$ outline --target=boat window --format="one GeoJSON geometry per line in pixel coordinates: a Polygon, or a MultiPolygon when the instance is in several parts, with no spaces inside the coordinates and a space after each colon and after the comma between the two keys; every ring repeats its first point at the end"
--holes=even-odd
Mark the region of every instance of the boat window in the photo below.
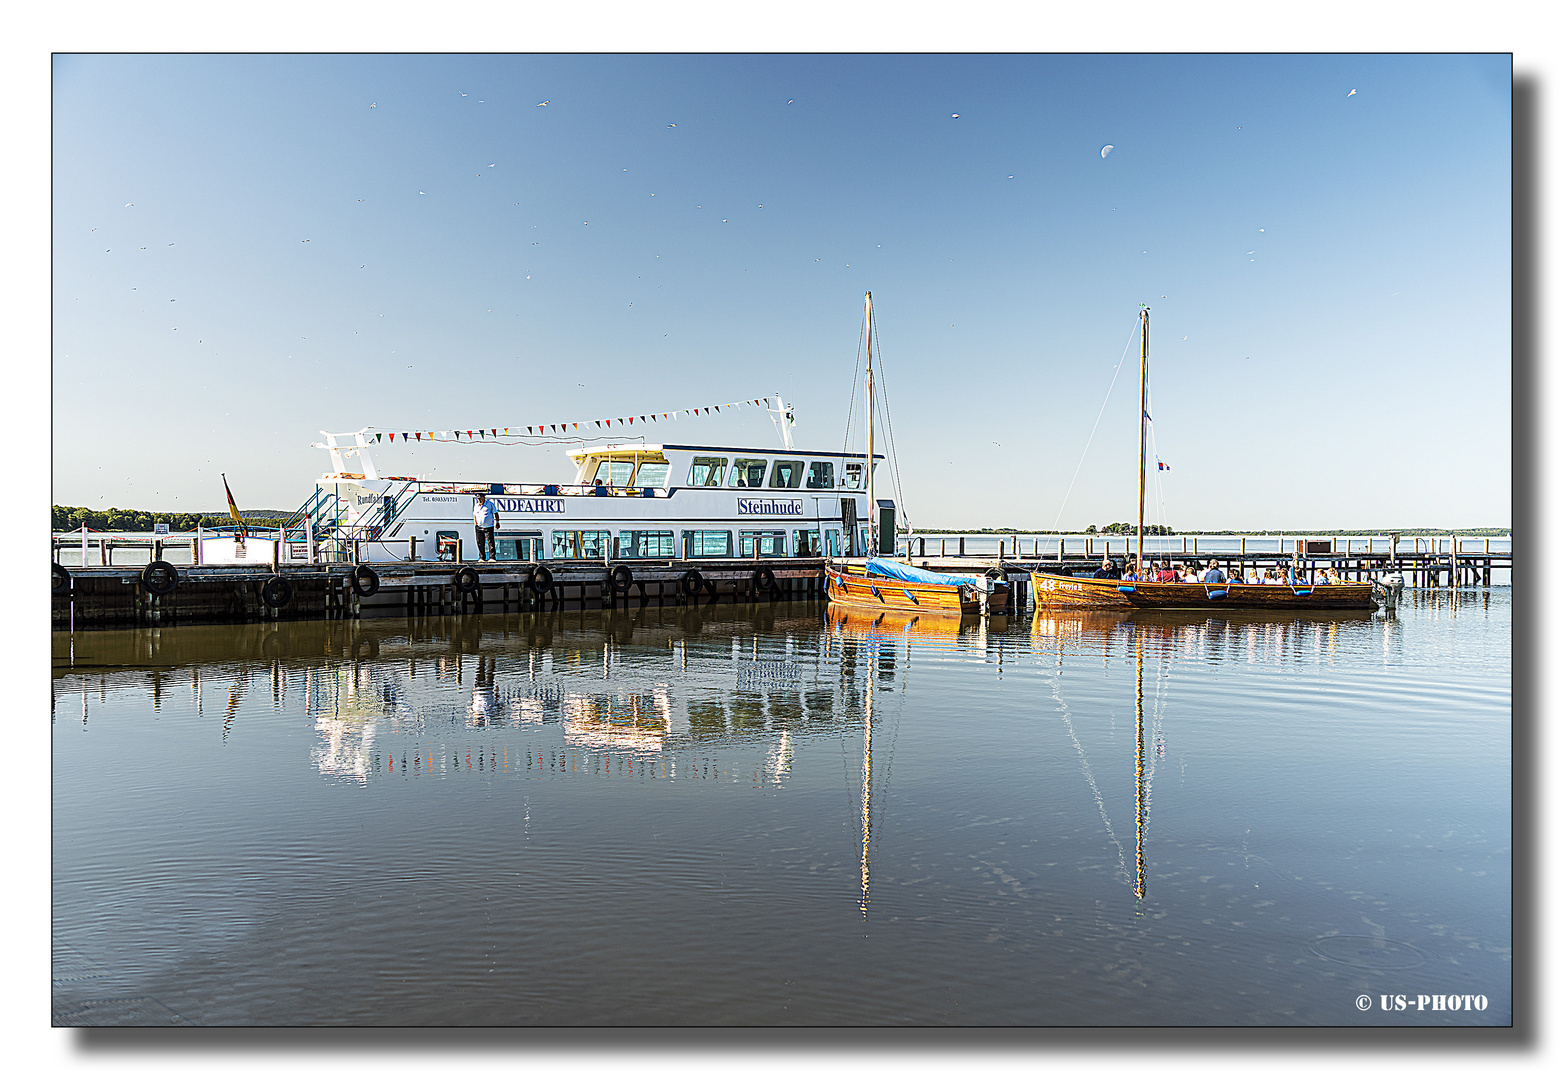
{"type": "Polygon", "coordinates": [[[834,488],[833,463],[826,461],[810,462],[806,486],[811,489],[830,489],[834,488]]]}
{"type": "Polygon", "coordinates": [[[834,558],[842,556],[841,543],[841,531],[834,529],[827,529],[825,533],[825,555],[834,558]]]}
{"type": "Polygon", "coordinates": [[[553,531],[552,536],[552,559],[596,559],[603,558],[607,550],[611,535],[608,531],[553,531]]]}
{"type": "Polygon", "coordinates": [[[821,554],[819,530],[794,530],[794,546],[795,554],[799,556],[817,556],[821,554]]]}
{"type": "Polygon", "coordinates": [[[803,461],[778,460],[774,464],[772,472],[771,486],[775,488],[798,488],[803,478],[803,461]]]}
{"type": "Polygon", "coordinates": [[[688,483],[693,487],[718,486],[722,484],[724,472],[728,462],[724,457],[694,457],[688,483]]]}
{"type": "Polygon", "coordinates": [[[650,487],[659,488],[667,486],[667,479],[670,467],[668,462],[645,462],[640,465],[635,477],[634,485],[638,487],[650,487]]]}
{"type": "Polygon", "coordinates": [[[732,535],[730,531],[696,530],[685,532],[686,558],[712,557],[726,557],[732,555],[732,535]]]}
{"type": "Polygon", "coordinates": [[[672,531],[621,531],[620,536],[620,547],[619,554],[621,558],[674,558],[674,537],[672,531]]]}
{"type": "Polygon", "coordinates": [[[854,490],[860,489],[863,485],[862,481],[863,467],[862,462],[846,462],[843,466],[843,476],[841,482],[842,487],[854,490]]]}
{"type": "Polygon", "coordinates": [[[497,557],[502,560],[514,560],[529,561],[542,558],[542,533],[497,533],[495,539],[497,557]]]}
{"type": "Polygon", "coordinates": [[[775,531],[740,531],[739,536],[739,557],[787,556],[786,533],[782,530],[775,531]]]}
{"type": "Polygon", "coordinates": [[[766,459],[748,459],[740,458],[735,461],[730,480],[730,486],[737,487],[759,488],[765,486],[765,477],[766,459]]]}
{"type": "Polygon", "coordinates": [[[455,531],[436,531],[436,557],[438,561],[448,561],[453,562],[460,561],[461,545],[459,534],[455,531]]]}
{"type": "Polygon", "coordinates": [[[627,461],[604,461],[599,464],[593,480],[593,484],[606,484],[613,487],[627,487],[634,467],[633,462],[627,461]]]}

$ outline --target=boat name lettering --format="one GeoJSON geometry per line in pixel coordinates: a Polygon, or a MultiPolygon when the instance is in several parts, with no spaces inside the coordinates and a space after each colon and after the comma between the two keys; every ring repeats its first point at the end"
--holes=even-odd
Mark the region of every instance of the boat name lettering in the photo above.
{"type": "Polygon", "coordinates": [[[740,498],[736,501],[739,515],[775,515],[802,516],[804,512],[803,500],[793,499],[774,499],[740,498]]]}
{"type": "Polygon", "coordinates": [[[527,514],[563,514],[565,510],[565,500],[561,498],[495,498],[490,499],[500,511],[527,514]]]}

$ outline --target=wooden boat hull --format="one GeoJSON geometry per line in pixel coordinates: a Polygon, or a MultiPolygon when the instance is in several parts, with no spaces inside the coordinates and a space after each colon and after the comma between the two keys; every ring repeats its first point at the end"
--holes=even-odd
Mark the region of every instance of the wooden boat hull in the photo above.
{"type": "Polygon", "coordinates": [[[827,596],[832,603],[847,605],[869,612],[886,611],[913,613],[979,614],[983,605],[975,587],[911,582],[882,577],[870,577],[827,568],[827,596]]]}
{"type": "Polygon", "coordinates": [[[1040,608],[1115,610],[1266,610],[1377,609],[1370,583],[1313,586],[1305,592],[1285,585],[1215,584],[1129,582],[1107,579],[1080,578],[1035,572],[1031,574],[1035,604],[1040,608]]]}

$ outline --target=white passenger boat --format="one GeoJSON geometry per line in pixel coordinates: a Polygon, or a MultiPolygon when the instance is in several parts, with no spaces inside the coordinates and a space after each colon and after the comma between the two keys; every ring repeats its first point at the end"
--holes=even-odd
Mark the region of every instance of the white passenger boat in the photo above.
{"type": "MultiPolygon", "coordinates": [[[[280,560],[367,563],[426,561],[472,562],[478,559],[474,495],[489,496],[500,512],[494,542],[501,561],[866,557],[870,537],[864,455],[776,448],[605,441],[569,450],[576,474],[563,483],[499,481],[451,482],[380,474],[371,458],[372,431],[325,434],[332,467],[286,531],[280,560]]],[[[881,515],[894,522],[894,503],[880,499],[881,515]]]]}

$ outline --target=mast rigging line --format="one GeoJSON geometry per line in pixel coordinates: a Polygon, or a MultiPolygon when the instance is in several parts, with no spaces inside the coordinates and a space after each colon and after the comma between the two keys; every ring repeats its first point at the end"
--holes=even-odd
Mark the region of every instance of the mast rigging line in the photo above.
{"type": "Polygon", "coordinates": [[[1139,329],[1139,323],[1137,319],[1136,329],[1132,331],[1119,361],[1115,369],[1114,375],[1085,446],[1054,523],[1053,528],[1056,532],[1058,524],[1078,476],[1095,434],[1125,359],[1139,329]]]}
{"type": "MultiPolygon", "coordinates": [[[[899,470],[899,460],[897,455],[893,429],[891,424],[888,385],[885,373],[883,350],[883,342],[878,332],[877,321],[871,309],[870,318],[873,323],[875,341],[880,341],[881,353],[881,396],[883,400],[876,411],[883,416],[890,447],[890,461],[892,478],[896,493],[897,505],[903,520],[910,530],[910,518],[907,514],[899,470]]],[[[875,508],[870,507],[871,514],[876,512],[875,508]]]]}

